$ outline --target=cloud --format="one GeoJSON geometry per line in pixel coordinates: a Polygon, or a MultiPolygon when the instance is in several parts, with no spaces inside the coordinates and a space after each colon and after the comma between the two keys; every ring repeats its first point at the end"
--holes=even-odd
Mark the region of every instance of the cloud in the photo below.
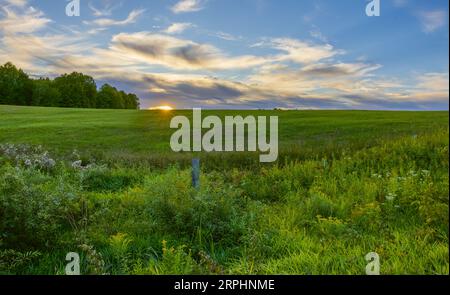
{"type": "Polygon", "coordinates": [[[182,0],[177,3],[171,8],[172,12],[178,14],[180,13],[195,12],[199,11],[203,9],[203,2],[205,1],[199,0],[182,0]]]}
{"type": "Polygon", "coordinates": [[[419,101],[426,101],[432,99],[436,100],[436,99],[448,102],[449,96],[449,73],[425,73],[416,77],[417,82],[413,88],[412,86],[408,97],[415,97],[419,101]]]}
{"type": "Polygon", "coordinates": [[[236,83],[205,77],[194,77],[188,78],[176,77],[170,77],[162,75],[147,75],[144,79],[149,85],[156,86],[155,89],[164,89],[163,93],[157,91],[155,92],[151,90],[151,94],[161,99],[163,98],[180,98],[192,102],[204,104],[225,103],[238,99],[244,94],[244,89],[236,83]]]}
{"type": "Polygon", "coordinates": [[[290,61],[301,64],[307,64],[317,62],[324,59],[330,58],[339,54],[344,54],[344,51],[340,50],[335,50],[333,46],[329,44],[317,45],[312,43],[290,38],[276,38],[268,40],[263,40],[262,42],[252,45],[252,47],[270,47],[285,52],[285,54],[279,56],[277,61],[290,61]]]}
{"type": "Polygon", "coordinates": [[[334,78],[341,76],[347,76],[362,77],[380,68],[382,65],[375,64],[353,63],[346,63],[324,64],[320,63],[320,64],[309,65],[302,68],[299,72],[310,77],[329,78],[329,77],[334,78]]]}
{"type": "Polygon", "coordinates": [[[112,49],[123,54],[129,55],[149,64],[160,65],[173,69],[192,70],[211,70],[249,68],[263,64],[269,61],[265,58],[248,55],[231,57],[226,55],[214,46],[207,44],[200,44],[189,40],[181,39],[170,36],[159,34],[155,34],[148,32],[141,32],[130,34],[122,33],[114,36],[112,40],[112,49]]]}
{"type": "Polygon", "coordinates": [[[118,3],[118,4],[113,6],[112,3],[113,2],[107,1],[106,5],[102,8],[101,9],[94,7],[92,3],[90,1],[88,5],[88,6],[91,10],[92,11],[94,16],[98,17],[111,16],[113,11],[122,6],[122,2],[118,3]]]}
{"type": "Polygon", "coordinates": [[[141,16],[145,11],[145,9],[139,9],[137,10],[132,10],[128,16],[125,20],[116,20],[108,18],[102,18],[96,19],[92,21],[84,21],[85,24],[90,25],[94,25],[102,27],[117,26],[125,26],[136,22],[140,15],[141,16]]]}
{"type": "Polygon", "coordinates": [[[321,45],[313,45],[308,43],[293,39],[285,38],[280,39],[276,39],[272,40],[274,48],[288,52],[287,56],[282,57],[281,60],[288,60],[299,63],[311,63],[319,61],[323,59],[329,58],[341,53],[340,51],[335,51],[333,47],[329,44],[321,45]]]}
{"type": "Polygon", "coordinates": [[[447,22],[447,12],[443,10],[436,10],[432,11],[424,11],[419,13],[418,16],[421,22],[423,32],[427,33],[431,33],[445,26],[447,22]]]}
{"type": "MultiPolygon", "coordinates": [[[[0,39],[0,63],[11,61],[18,66],[25,69],[29,73],[38,75],[43,74],[62,73],[69,68],[63,66],[65,60],[72,56],[81,55],[94,46],[94,45],[84,40],[82,36],[50,35],[43,36],[25,35],[7,35],[0,39]]],[[[83,59],[79,59],[79,63],[84,65],[83,59]]]]}
{"type": "Polygon", "coordinates": [[[8,5],[19,7],[24,7],[28,4],[27,2],[29,1],[25,0],[5,0],[5,1],[7,4],[8,5]]]}
{"type": "Polygon", "coordinates": [[[192,27],[193,27],[193,24],[189,23],[173,23],[165,30],[164,31],[165,33],[172,34],[179,34],[192,27]]]}
{"type": "MultiPolygon", "coordinates": [[[[333,84],[333,80],[324,80],[311,89],[304,87],[311,82],[306,81],[305,77],[293,75],[284,75],[285,82],[293,86],[292,91],[285,88],[281,77],[273,84],[251,83],[247,81],[238,82],[212,77],[197,75],[155,74],[144,74],[122,82],[127,83],[145,98],[156,103],[170,102],[179,107],[189,108],[196,106],[207,108],[272,108],[276,107],[308,109],[442,109],[448,107],[448,94],[442,96],[428,93],[425,88],[414,93],[409,86],[404,84],[400,81],[385,80],[381,79],[341,80],[333,84]],[[298,82],[304,80],[304,85],[298,82]],[[322,87],[319,92],[316,87],[322,87]]],[[[144,101],[143,105],[149,104],[144,101]]]]}
{"type": "Polygon", "coordinates": [[[328,39],[326,37],[317,27],[314,27],[309,33],[311,36],[312,37],[324,43],[328,43],[328,39]]]}
{"type": "Polygon", "coordinates": [[[48,25],[52,21],[45,17],[43,12],[32,7],[30,7],[24,10],[22,14],[15,11],[8,7],[3,7],[0,11],[4,17],[0,19],[0,31],[6,34],[21,33],[32,33],[42,29],[48,25]]]}
{"type": "Polygon", "coordinates": [[[285,66],[274,66],[264,67],[259,71],[250,76],[245,82],[250,85],[256,85],[262,90],[269,92],[276,90],[277,94],[290,97],[295,97],[300,95],[303,97],[309,97],[312,95],[317,98],[322,97],[323,99],[336,98],[343,94],[369,92],[370,84],[364,80],[371,76],[373,72],[380,68],[380,65],[357,63],[321,63],[317,64],[304,66],[299,69],[295,69],[285,66]]]}
{"type": "Polygon", "coordinates": [[[433,89],[437,91],[441,91],[448,92],[449,90],[449,74],[447,73],[427,73],[423,75],[419,77],[418,76],[419,83],[417,86],[418,88],[433,89]]]}
{"type": "Polygon", "coordinates": [[[214,32],[216,33],[212,33],[212,35],[218,38],[229,41],[237,41],[242,39],[243,38],[239,36],[235,36],[231,34],[223,32],[214,32]]]}

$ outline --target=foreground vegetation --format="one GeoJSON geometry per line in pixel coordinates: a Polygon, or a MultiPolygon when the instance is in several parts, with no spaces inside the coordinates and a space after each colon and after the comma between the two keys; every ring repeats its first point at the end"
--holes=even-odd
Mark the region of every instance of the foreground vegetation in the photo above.
{"type": "Polygon", "coordinates": [[[6,107],[0,110],[0,142],[4,143],[0,148],[0,272],[12,274],[64,274],[67,252],[79,252],[82,256],[82,274],[365,274],[365,257],[370,251],[380,254],[382,274],[449,274],[448,232],[448,113],[320,112],[279,112],[283,156],[277,164],[260,166],[247,155],[203,155],[201,187],[198,191],[191,188],[189,167],[183,165],[192,155],[173,156],[167,151],[165,138],[171,134],[165,125],[171,115],[166,113],[97,111],[91,118],[89,112],[76,110],[28,109],[6,107]],[[33,111],[37,116],[23,116],[33,111]],[[38,148],[37,143],[45,143],[44,148],[38,148]],[[101,137],[94,142],[94,133],[101,137]]]}

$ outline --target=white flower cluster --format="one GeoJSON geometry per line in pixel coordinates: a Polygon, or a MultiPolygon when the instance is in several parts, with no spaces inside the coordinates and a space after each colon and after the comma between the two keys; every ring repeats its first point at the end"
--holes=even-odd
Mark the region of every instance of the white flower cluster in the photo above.
{"type": "Polygon", "coordinates": [[[94,164],[89,164],[83,167],[82,160],[78,160],[73,162],[72,163],[71,165],[73,169],[80,170],[88,170],[95,167],[97,166],[94,164]]]}
{"type": "Polygon", "coordinates": [[[82,170],[82,171],[97,167],[97,165],[93,163],[92,164],[84,165],[83,166],[83,161],[82,161],[80,156],[77,150],[74,150],[70,158],[71,158],[71,167],[76,170],[82,170]]]}
{"type": "Polygon", "coordinates": [[[56,161],[50,157],[48,152],[43,150],[41,146],[36,147],[20,144],[17,145],[13,144],[0,144],[0,154],[11,161],[17,165],[22,165],[29,168],[42,169],[49,170],[53,169],[56,165],[56,161]]]}
{"type": "Polygon", "coordinates": [[[394,201],[394,199],[398,196],[394,193],[388,193],[388,195],[384,198],[388,201],[394,201]]]}

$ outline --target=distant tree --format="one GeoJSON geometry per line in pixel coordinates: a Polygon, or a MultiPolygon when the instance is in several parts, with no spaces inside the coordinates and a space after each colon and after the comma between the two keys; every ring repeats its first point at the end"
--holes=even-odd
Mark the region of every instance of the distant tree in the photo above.
{"type": "Polygon", "coordinates": [[[128,108],[131,109],[139,109],[140,107],[139,97],[136,95],[132,93],[128,94],[127,95],[128,108]]]}
{"type": "Polygon", "coordinates": [[[97,95],[96,102],[97,100],[97,108],[108,109],[119,109],[124,108],[123,98],[122,97],[120,93],[117,89],[113,87],[108,84],[104,84],[101,88],[97,95]]]}
{"type": "Polygon", "coordinates": [[[120,94],[122,105],[123,103],[123,108],[125,109],[129,109],[129,106],[127,93],[126,93],[123,91],[119,91],[119,96],[120,94]]]}
{"type": "Polygon", "coordinates": [[[9,62],[0,67],[0,104],[23,105],[63,107],[84,108],[139,109],[139,98],[134,94],[128,94],[123,91],[119,91],[115,88],[108,84],[103,85],[98,93],[95,81],[92,77],[76,72],[60,76],[53,80],[46,78],[41,78],[37,80],[30,79],[27,74],[17,68],[9,62]]]}
{"type": "Polygon", "coordinates": [[[33,81],[33,89],[32,100],[31,105],[35,106],[39,106],[56,107],[60,105],[61,101],[61,94],[55,85],[55,82],[47,78],[41,78],[41,79],[33,81]]]}
{"type": "Polygon", "coordinates": [[[129,94],[125,93],[124,91],[120,91],[121,96],[124,103],[124,108],[127,109],[138,109],[139,103],[139,99],[136,95],[131,93],[129,94]]]}
{"type": "Polygon", "coordinates": [[[80,73],[74,72],[70,74],[65,74],[61,76],[56,78],[54,82],[56,87],[59,91],[61,95],[61,102],[60,106],[66,107],[83,108],[96,108],[96,94],[97,92],[95,80],[91,77],[80,73]]]}
{"type": "Polygon", "coordinates": [[[113,103],[112,108],[117,109],[125,109],[126,107],[125,102],[125,98],[127,98],[122,95],[123,91],[119,91],[115,88],[113,87],[115,93],[113,103]]]}
{"type": "Polygon", "coordinates": [[[31,105],[32,87],[32,83],[27,74],[22,71],[21,69],[17,69],[12,63],[9,62],[0,67],[0,104],[23,105],[31,105]]]}

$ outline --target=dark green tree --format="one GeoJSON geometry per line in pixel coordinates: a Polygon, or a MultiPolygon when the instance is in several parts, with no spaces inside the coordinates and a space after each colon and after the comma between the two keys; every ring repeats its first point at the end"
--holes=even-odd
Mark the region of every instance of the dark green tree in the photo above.
{"type": "Polygon", "coordinates": [[[119,95],[120,95],[124,110],[125,109],[129,109],[128,100],[127,93],[126,93],[123,91],[119,91],[119,95]]]}
{"type": "Polygon", "coordinates": [[[9,62],[0,67],[0,104],[23,105],[62,107],[84,108],[139,109],[139,98],[134,94],[128,94],[123,91],[119,91],[108,84],[103,85],[98,94],[95,80],[90,76],[75,72],[57,77],[54,81],[48,78],[41,78],[37,80],[29,79],[28,75],[9,62]]]}
{"type": "Polygon", "coordinates": [[[93,78],[89,76],[85,75],[81,73],[74,72],[70,74],[65,74],[61,76],[56,78],[54,82],[56,87],[59,91],[61,95],[61,105],[59,105],[63,107],[84,108],[96,108],[96,92],[97,94],[96,84],[93,78]]]}
{"type": "Polygon", "coordinates": [[[134,94],[128,94],[123,91],[120,91],[124,104],[124,108],[127,109],[138,109],[138,101],[139,101],[138,97],[134,94]]]}
{"type": "Polygon", "coordinates": [[[139,99],[136,94],[130,93],[128,94],[127,95],[127,99],[128,107],[126,108],[133,109],[138,109],[140,108],[140,104],[139,99]]]}
{"type": "Polygon", "coordinates": [[[33,81],[33,89],[32,100],[31,105],[36,106],[56,107],[60,106],[61,102],[61,95],[59,91],[55,86],[55,82],[47,78],[41,78],[41,79],[33,81]]]}
{"type": "Polygon", "coordinates": [[[125,106],[123,98],[120,92],[114,87],[108,84],[104,84],[101,88],[97,95],[97,108],[110,109],[121,109],[125,108],[125,106]]]}
{"type": "Polygon", "coordinates": [[[0,104],[21,105],[31,105],[32,89],[32,83],[27,74],[22,71],[21,69],[17,69],[12,63],[9,62],[0,67],[0,104]]]}

